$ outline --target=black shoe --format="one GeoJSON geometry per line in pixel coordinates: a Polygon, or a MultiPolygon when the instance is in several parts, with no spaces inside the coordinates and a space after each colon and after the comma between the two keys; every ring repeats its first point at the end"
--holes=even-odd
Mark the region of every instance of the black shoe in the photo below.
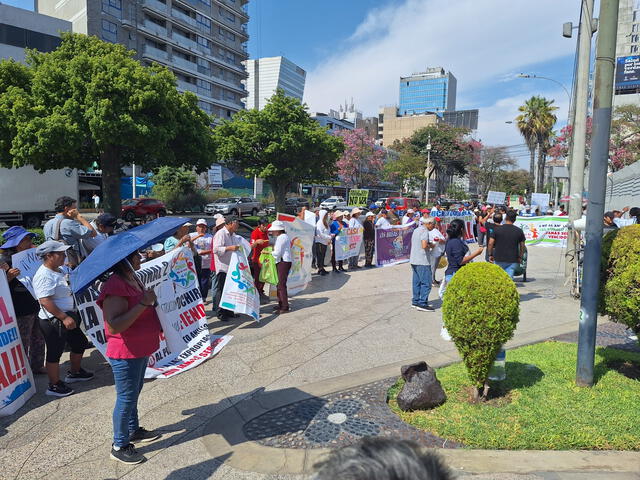
{"type": "Polygon", "coordinates": [[[86,381],[90,380],[94,378],[94,373],[86,371],[81,368],[78,372],[74,373],[70,371],[66,374],[65,381],[67,383],[72,383],[86,381]]]}
{"type": "Polygon", "coordinates": [[[45,393],[46,395],[60,397],[65,397],[70,395],[74,393],[74,390],[69,387],[62,381],[59,381],[55,384],[49,384],[49,386],[45,393]]]}
{"type": "Polygon", "coordinates": [[[145,443],[152,442],[162,437],[162,434],[158,433],[154,431],[149,431],[142,427],[139,427],[130,437],[130,443],[145,443]]]}
{"type": "Polygon", "coordinates": [[[419,305],[415,306],[416,310],[426,312],[434,312],[435,310],[434,308],[428,305],[419,305]]]}
{"type": "Polygon", "coordinates": [[[343,267],[340,267],[339,270],[340,272],[344,272],[348,271],[343,267]]]}
{"type": "Polygon", "coordinates": [[[147,460],[145,457],[135,449],[134,445],[130,443],[130,444],[117,450],[113,446],[110,454],[111,459],[117,460],[123,463],[132,465],[141,463],[147,460]]]}
{"type": "Polygon", "coordinates": [[[318,272],[321,276],[328,275],[326,274],[330,273],[325,270],[321,270],[318,272]]]}

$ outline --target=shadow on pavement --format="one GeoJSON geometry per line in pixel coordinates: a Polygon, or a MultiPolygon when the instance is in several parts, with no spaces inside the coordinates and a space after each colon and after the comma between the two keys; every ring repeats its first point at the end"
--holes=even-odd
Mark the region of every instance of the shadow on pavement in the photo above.
{"type": "Polygon", "coordinates": [[[230,452],[219,457],[211,459],[181,468],[173,471],[165,477],[165,480],[199,480],[208,478],[216,472],[221,465],[231,456],[230,452]]]}

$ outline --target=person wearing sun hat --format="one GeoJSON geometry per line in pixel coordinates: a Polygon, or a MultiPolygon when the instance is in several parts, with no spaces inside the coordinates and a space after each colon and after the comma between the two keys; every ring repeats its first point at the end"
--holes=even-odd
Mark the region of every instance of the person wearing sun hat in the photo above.
{"type": "Polygon", "coordinates": [[[278,276],[277,292],[278,302],[278,306],[273,312],[277,314],[285,314],[291,311],[288,301],[287,282],[288,275],[292,265],[291,244],[289,236],[285,232],[285,225],[281,220],[275,220],[268,229],[269,234],[273,234],[276,238],[272,253],[275,259],[278,276]]]}
{"type": "Polygon", "coordinates": [[[332,249],[331,260],[333,271],[334,273],[339,272],[344,272],[346,271],[343,266],[343,260],[336,261],[338,266],[336,268],[335,247],[335,237],[339,234],[342,229],[347,227],[347,224],[343,220],[344,212],[337,210],[333,215],[333,221],[330,226],[330,233],[332,236],[332,249]]]}
{"type": "Polygon", "coordinates": [[[13,226],[3,233],[4,242],[0,247],[0,269],[5,271],[16,316],[16,321],[25,351],[33,373],[47,373],[44,369],[45,342],[38,321],[37,314],[39,310],[39,305],[26,287],[18,278],[21,272],[18,268],[12,268],[12,255],[33,248],[32,240],[36,237],[35,233],[29,232],[20,226],[13,226]]]}
{"type": "MultiPolygon", "coordinates": [[[[350,213],[351,217],[348,223],[348,228],[352,229],[353,228],[358,228],[363,227],[359,219],[360,215],[363,211],[359,208],[355,206],[350,213]]],[[[355,256],[349,257],[348,262],[349,269],[355,269],[362,268],[358,264],[359,256],[360,252],[358,252],[355,256]]]]}

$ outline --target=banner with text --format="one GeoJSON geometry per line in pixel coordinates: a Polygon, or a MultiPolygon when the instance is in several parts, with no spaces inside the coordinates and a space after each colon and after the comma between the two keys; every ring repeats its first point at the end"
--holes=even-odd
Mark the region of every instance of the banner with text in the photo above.
{"type": "Polygon", "coordinates": [[[292,260],[292,266],[287,281],[287,290],[289,295],[294,295],[304,290],[311,280],[312,252],[315,233],[314,227],[296,217],[290,215],[278,213],[277,219],[285,222],[286,232],[290,240],[292,260]]]}
{"type": "Polygon", "coordinates": [[[368,206],[369,189],[350,189],[348,197],[348,206],[353,207],[357,206],[359,207],[364,206],[368,206]]]}
{"type": "Polygon", "coordinates": [[[501,205],[505,204],[506,197],[506,193],[504,192],[493,191],[489,191],[487,195],[487,199],[486,202],[490,204],[494,204],[501,205]]]}
{"type": "Polygon", "coordinates": [[[231,258],[220,302],[220,307],[230,310],[236,313],[249,315],[257,321],[259,320],[260,306],[260,300],[249,265],[247,255],[242,248],[237,251],[232,252],[231,258]]]}
{"type": "Polygon", "coordinates": [[[568,217],[544,216],[539,217],[517,217],[515,225],[522,229],[525,235],[527,246],[541,246],[564,247],[566,246],[568,235],[568,217]]]}
{"type": "Polygon", "coordinates": [[[531,206],[539,206],[543,215],[550,206],[550,194],[546,193],[532,193],[531,200],[531,206]]]}
{"type": "Polygon", "coordinates": [[[35,394],[35,385],[32,373],[20,336],[13,304],[5,271],[0,270],[0,416],[10,415],[16,412],[29,398],[35,394]]]}
{"type": "MultiPolygon", "coordinates": [[[[196,271],[191,250],[184,247],[174,250],[157,259],[144,263],[136,273],[146,288],[153,288],[156,293],[158,302],[157,311],[163,331],[161,335],[159,349],[150,356],[145,378],[167,378],[198,365],[214,355],[224,347],[232,337],[212,337],[209,332],[205,309],[200,293],[196,271]]],[[[98,350],[106,356],[106,341],[102,311],[95,302],[99,295],[100,284],[97,280],[93,285],[75,295],[77,306],[87,333],[98,350]]]]}
{"type": "Polygon", "coordinates": [[[471,211],[466,210],[460,211],[455,210],[451,211],[440,212],[438,215],[441,221],[438,227],[440,231],[443,235],[446,235],[446,230],[449,224],[455,219],[459,219],[463,221],[465,225],[464,236],[465,243],[471,243],[475,242],[475,236],[474,238],[473,228],[475,221],[475,214],[471,211]]]}
{"type": "Polygon", "coordinates": [[[343,228],[335,238],[335,257],[337,261],[359,256],[363,240],[364,227],[356,227],[354,228],[343,228]]]}
{"type": "Polygon", "coordinates": [[[382,228],[377,228],[375,232],[375,246],[376,262],[378,266],[387,266],[405,262],[409,260],[411,244],[411,236],[416,226],[415,222],[405,225],[394,225],[390,227],[382,228]]]}

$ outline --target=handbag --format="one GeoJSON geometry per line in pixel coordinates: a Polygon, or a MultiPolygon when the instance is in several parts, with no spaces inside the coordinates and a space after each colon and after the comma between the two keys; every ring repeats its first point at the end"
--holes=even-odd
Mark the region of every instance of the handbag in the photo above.
{"type": "Polygon", "coordinates": [[[446,256],[442,255],[437,266],[437,270],[438,269],[446,268],[448,266],[448,262],[446,256]]]}
{"type": "Polygon", "coordinates": [[[265,247],[262,251],[259,257],[259,261],[261,265],[259,276],[259,281],[263,283],[267,283],[275,285],[279,284],[278,283],[278,275],[274,256],[272,255],[273,249],[272,247],[265,247]]]}

